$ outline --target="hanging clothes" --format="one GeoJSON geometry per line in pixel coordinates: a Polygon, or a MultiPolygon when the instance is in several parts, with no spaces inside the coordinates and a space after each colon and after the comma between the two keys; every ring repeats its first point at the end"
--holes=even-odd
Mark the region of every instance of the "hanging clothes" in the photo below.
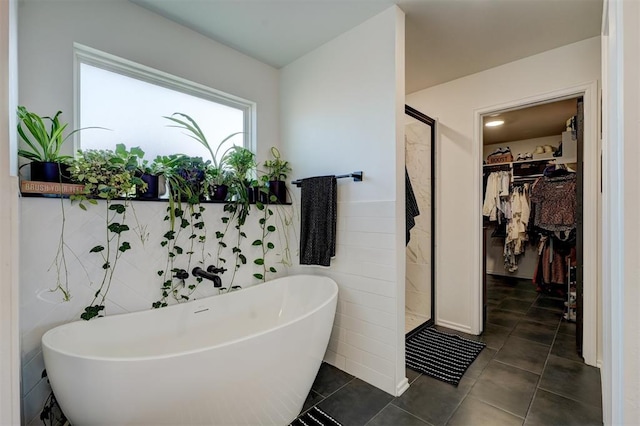
{"type": "Polygon", "coordinates": [[[488,177],[483,206],[483,215],[488,216],[490,221],[497,221],[501,223],[503,218],[508,218],[510,213],[510,207],[508,206],[509,188],[511,177],[511,173],[507,171],[501,171],[497,172],[492,172],[488,177]]]}
{"type": "Polygon", "coordinates": [[[533,186],[531,196],[531,200],[535,205],[535,212],[534,225],[541,229],[554,232],[556,231],[565,232],[570,231],[576,227],[577,191],[576,175],[572,173],[564,176],[539,178],[533,186]]]}
{"type": "Polygon", "coordinates": [[[518,268],[518,256],[524,254],[526,245],[528,238],[527,231],[530,215],[529,194],[528,196],[529,184],[522,186],[518,186],[514,187],[511,195],[509,204],[511,214],[506,227],[507,233],[505,241],[504,253],[505,269],[511,272],[515,272],[518,268]]]}
{"type": "Polygon", "coordinates": [[[533,185],[531,195],[534,228],[540,235],[540,242],[538,248],[538,265],[533,280],[539,291],[556,292],[561,293],[566,291],[565,286],[552,286],[567,283],[567,260],[573,253],[575,257],[575,235],[577,212],[577,189],[576,174],[558,170],[563,174],[554,176],[554,171],[549,172],[545,171],[545,176],[537,180],[533,185]]]}

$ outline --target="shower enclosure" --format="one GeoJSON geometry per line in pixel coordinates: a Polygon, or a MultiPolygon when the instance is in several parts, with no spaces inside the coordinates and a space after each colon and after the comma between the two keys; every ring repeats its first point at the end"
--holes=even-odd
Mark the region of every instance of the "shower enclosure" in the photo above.
{"type": "Polygon", "coordinates": [[[415,219],[415,225],[410,231],[410,239],[406,248],[405,318],[405,328],[407,333],[433,324],[434,320],[435,296],[435,274],[434,265],[435,225],[434,204],[435,196],[434,186],[435,166],[435,120],[407,105],[405,111],[407,120],[405,127],[405,154],[406,166],[412,187],[407,187],[407,191],[413,190],[420,213],[415,219]]]}

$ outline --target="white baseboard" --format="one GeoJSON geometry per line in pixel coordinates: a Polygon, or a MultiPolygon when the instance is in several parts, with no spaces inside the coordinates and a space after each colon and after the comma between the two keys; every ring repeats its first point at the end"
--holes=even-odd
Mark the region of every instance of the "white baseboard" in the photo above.
{"type": "Polygon", "coordinates": [[[474,334],[469,326],[463,325],[448,321],[436,318],[435,324],[444,327],[463,332],[469,334],[474,334]]]}
{"type": "Polygon", "coordinates": [[[409,387],[410,386],[407,378],[406,377],[400,381],[396,387],[396,392],[395,396],[397,397],[403,394],[409,387]]]}

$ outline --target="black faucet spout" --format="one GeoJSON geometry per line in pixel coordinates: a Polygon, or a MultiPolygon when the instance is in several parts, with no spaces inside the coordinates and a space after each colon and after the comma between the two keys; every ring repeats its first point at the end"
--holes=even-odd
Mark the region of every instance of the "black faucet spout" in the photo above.
{"type": "Polygon", "coordinates": [[[213,281],[214,287],[217,288],[222,287],[222,281],[220,277],[214,273],[208,272],[199,267],[195,267],[192,271],[192,275],[198,277],[204,278],[213,281]]]}

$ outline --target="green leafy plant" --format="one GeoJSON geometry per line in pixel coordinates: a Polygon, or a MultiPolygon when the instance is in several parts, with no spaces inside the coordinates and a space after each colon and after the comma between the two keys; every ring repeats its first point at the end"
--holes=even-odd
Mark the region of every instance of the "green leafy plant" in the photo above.
{"type": "Polygon", "coordinates": [[[206,148],[209,152],[211,156],[211,163],[215,169],[224,169],[224,161],[225,157],[229,151],[234,149],[234,147],[230,147],[224,151],[220,152],[228,141],[235,136],[244,132],[235,132],[224,138],[217,146],[214,150],[208,141],[202,130],[195,120],[188,115],[183,113],[176,112],[170,116],[165,116],[165,118],[176,124],[169,127],[179,128],[186,131],[188,136],[195,140],[206,148]]]}
{"type": "Polygon", "coordinates": [[[270,151],[273,157],[273,160],[267,160],[262,164],[266,169],[265,177],[267,181],[282,181],[286,180],[287,176],[292,170],[290,166],[288,161],[282,160],[280,154],[279,150],[275,147],[271,147],[270,151]]]}
{"type": "MultiPolygon", "coordinates": [[[[186,283],[189,276],[188,271],[192,270],[193,258],[196,248],[196,244],[200,244],[200,249],[201,256],[199,260],[199,265],[204,265],[205,255],[204,246],[206,239],[206,227],[203,219],[204,207],[200,205],[188,204],[187,212],[178,207],[171,213],[179,222],[178,226],[171,229],[164,234],[160,245],[167,250],[167,262],[165,268],[156,272],[162,278],[161,293],[161,298],[152,304],[153,309],[167,306],[170,296],[177,302],[181,302],[190,300],[191,295],[203,280],[198,276],[195,283],[186,283]],[[186,248],[178,244],[182,232],[189,232],[186,248]],[[186,255],[186,265],[181,269],[178,262],[180,255],[186,255]]],[[[163,220],[170,221],[171,215],[167,214],[163,220]]]]}
{"type": "Polygon", "coordinates": [[[206,193],[204,184],[206,172],[209,165],[209,161],[205,162],[201,157],[190,157],[183,154],[173,154],[168,156],[158,156],[155,161],[158,170],[165,178],[169,186],[169,194],[170,202],[179,204],[184,201],[190,204],[198,204],[206,193]]]}
{"type": "Polygon", "coordinates": [[[262,233],[261,238],[254,240],[252,244],[254,246],[259,246],[262,251],[262,255],[254,260],[254,264],[262,268],[262,272],[252,274],[255,278],[266,282],[268,273],[276,273],[277,271],[275,267],[267,265],[267,254],[271,251],[275,249],[275,244],[268,239],[272,234],[276,232],[276,227],[268,222],[274,215],[273,210],[267,205],[257,201],[256,206],[258,210],[263,212],[263,216],[259,219],[259,223],[262,233]]]}
{"type": "Polygon", "coordinates": [[[130,243],[124,239],[125,233],[131,229],[126,223],[126,212],[136,185],[146,185],[136,175],[139,160],[144,156],[144,152],[136,147],[128,151],[123,144],[118,144],[115,151],[109,150],[93,150],[79,151],[79,155],[73,162],[70,169],[71,175],[74,181],[84,184],[85,188],[83,193],[72,195],[71,200],[79,203],[80,208],[86,210],[85,200],[91,204],[97,204],[95,197],[100,198],[106,201],[105,225],[107,232],[104,243],[95,246],[88,251],[102,257],[103,274],[102,278],[92,300],[81,315],[81,319],[88,320],[102,315],[105,308],[105,301],[110,288],[115,270],[121,256],[131,248],[130,243]],[[113,202],[118,198],[123,198],[123,202],[113,202]]]}
{"type": "MultiPolygon", "coordinates": [[[[58,402],[52,390],[44,403],[44,404],[40,414],[40,419],[45,426],[56,426],[63,425],[67,424],[67,419],[62,411],[58,402]]],[[[41,374],[41,378],[46,378],[48,384],[50,385],[46,370],[43,370],[41,374]]]]}
{"type": "Polygon", "coordinates": [[[77,158],[71,162],[69,171],[73,180],[85,185],[83,194],[73,195],[72,200],[80,201],[80,208],[87,209],[81,201],[87,201],[96,205],[95,198],[110,199],[126,196],[133,193],[136,185],[144,187],[145,183],[136,176],[136,172],[139,160],[144,156],[144,152],[138,147],[134,147],[129,152],[124,144],[118,144],[115,151],[109,150],[79,150],[77,158]]]}
{"type": "Polygon", "coordinates": [[[18,155],[28,160],[40,162],[59,162],[70,159],[72,156],[60,155],[60,150],[67,139],[77,132],[87,129],[100,127],[89,127],[72,131],[65,136],[64,132],[69,124],[62,123],[59,117],[63,111],[59,111],[52,117],[46,116],[41,118],[38,114],[29,111],[23,106],[18,106],[17,111],[18,121],[17,130],[20,137],[30,149],[18,149],[18,155]],[[47,121],[50,125],[47,129],[47,121]]]}

